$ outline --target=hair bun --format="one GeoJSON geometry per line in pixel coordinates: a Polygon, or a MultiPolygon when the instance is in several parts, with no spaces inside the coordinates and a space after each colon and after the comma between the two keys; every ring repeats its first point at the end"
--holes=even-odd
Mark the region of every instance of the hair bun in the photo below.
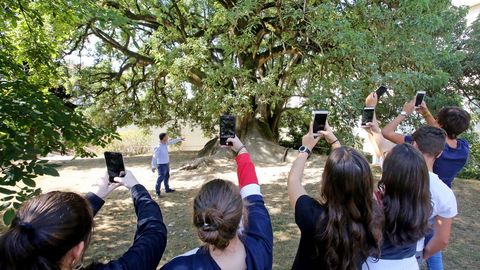
{"type": "Polygon", "coordinates": [[[24,233],[28,236],[29,240],[32,240],[34,238],[35,234],[35,229],[32,224],[28,222],[22,222],[24,221],[20,222],[17,225],[22,233],[24,233]]]}

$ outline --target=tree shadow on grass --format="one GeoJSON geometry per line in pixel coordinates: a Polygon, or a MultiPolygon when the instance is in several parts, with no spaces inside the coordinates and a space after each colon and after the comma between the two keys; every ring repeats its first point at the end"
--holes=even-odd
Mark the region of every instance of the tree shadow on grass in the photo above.
{"type": "MultiPolygon", "coordinates": [[[[178,155],[178,153],[172,153],[173,184],[187,183],[193,179],[198,183],[179,189],[174,193],[162,194],[161,199],[155,199],[161,207],[168,234],[167,247],[159,266],[161,266],[174,257],[201,245],[192,224],[193,197],[197,194],[199,186],[206,181],[219,177],[236,182],[235,167],[233,160],[217,160],[212,166],[190,171],[181,171],[177,169],[188,162],[197,154],[193,152],[178,155]]],[[[293,210],[289,204],[286,185],[289,163],[265,164],[256,162],[257,173],[262,184],[262,192],[265,198],[266,205],[271,215],[274,237],[274,248],[273,269],[290,269],[297,250],[300,233],[295,223],[293,210]]],[[[110,194],[101,210],[95,218],[96,228],[90,245],[86,253],[85,262],[98,261],[106,261],[118,258],[129,248],[133,240],[136,227],[136,218],[131,197],[128,191],[124,189],[119,189],[110,194]]],[[[480,181],[454,180],[454,191],[458,200],[459,214],[454,221],[452,235],[449,245],[443,254],[445,269],[453,270],[460,269],[476,269],[480,263],[480,224],[478,220],[480,216],[480,202],[477,197],[480,192],[480,181]]],[[[314,198],[318,197],[319,184],[324,158],[313,157],[308,162],[304,181],[307,192],[314,198]]],[[[72,161],[73,165],[65,164],[66,167],[78,170],[88,171],[93,167],[104,169],[104,163],[102,159],[72,161]]],[[[150,156],[127,157],[125,163],[132,167],[148,168],[150,163],[150,156]]],[[[153,180],[144,180],[139,178],[153,195],[153,180]]],[[[7,230],[3,224],[0,227],[0,232],[7,230]]],[[[378,181],[379,172],[377,168],[375,177],[378,181]]],[[[85,184],[81,178],[75,181],[85,184]]],[[[45,184],[52,179],[44,179],[45,184]]],[[[71,183],[62,187],[69,188],[71,183]]],[[[88,177],[93,177],[89,172],[88,177]]]]}

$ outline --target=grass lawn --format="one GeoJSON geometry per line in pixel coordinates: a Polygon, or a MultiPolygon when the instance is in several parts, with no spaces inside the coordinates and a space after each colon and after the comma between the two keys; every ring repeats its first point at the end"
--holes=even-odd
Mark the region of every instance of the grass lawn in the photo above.
{"type": "MultiPolygon", "coordinates": [[[[161,207],[168,230],[168,245],[159,266],[176,256],[200,245],[191,222],[192,211],[192,200],[203,182],[216,178],[221,178],[236,181],[234,160],[217,160],[210,167],[189,171],[179,170],[180,167],[196,156],[194,152],[172,152],[171,157],[171,186],[178,191],[174,193],[164,194],[157,200],[161,207]]],[[[286,179],[291,165],[287,163],[275,165],[257,163],[257,173],[260,180],[267,207],[271,215],[274,232],[274,269],[289,269],[294,259],[299,239],[299,231],[294,221],[293,212],[288,202],[286,179]]],[[[462,180],[454,180],[454,191],[457,197],[460,215],[455,219],[450,244],[444,252],[444,264],[446,270],[467,269],[478,269],[480,262],[480,223],[477,219],[480,215],[480,203],[478,195],[480,191],[480,181],[462,180]]],[[[131,244],[135,229],[136,219],[131,199],[126,189],[120,188],[112,193],[95,219],[96,225],[93,238],[85,258],[86,262],[93,260],[103,261],[115,258],[122,254],[131,244]]],[[[104,161],[100,159],[85,159],[72,161],[60,161],[60,177],[40,177],[37,182],[44,191],[57,190],[67,190],[85,193],[98,176],[104,173],[104,161]]],[[[155,175],[149,170],[150,156],[125,157],[126,165],[143,185],[154,194],[155,175]]],[[[309,162],[304,181],[309,194],[315,196],[323,165],[324,157],[314,157],[309,162]]],[[[0,227],[0,231],[4,231],[5,227],[0,227]]]]}

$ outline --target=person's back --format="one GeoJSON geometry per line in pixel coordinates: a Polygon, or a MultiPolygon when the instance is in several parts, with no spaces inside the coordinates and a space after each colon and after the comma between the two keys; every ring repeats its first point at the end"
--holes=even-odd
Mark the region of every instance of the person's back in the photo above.
{"type": "Polygon", "coordinates": [[[342,147],[327,125],[327,131],[321,133],[334,149],[329,156],[326,162],[322,178],[320,201],[318,201],[307,194],[301,183],[303,172],[308,155],[321,137],[314,138],[311,130],[302,140],[303,146],[299,149],[300,153],[293,165],[288,178],[288,189],[290,202],[295,211],[295,220],[301,232],[300,241],[292,269],[346,269],[351,270],[358,269],[366,259],[368,255],[379,253],[381,233],[381,213],[378,212],[379,208],[373,198],[373,178],[368,163],[362,155],[352,148],[342,147]]]}
{"type": "Polygon", "coordinates": [[[415,256],[417,241],[421,239],[428,231],[428,219],[432,211],[432,207],[430,203],[429,182],[429,178],[427,166],[421,153],[410,144],[399,144],[393,148],[384,161],[382,171],[382,177],[379,183],[378,197],[380,198],[383,205],[385,220],[383,241],[381,251],[381,256],[376,258],[371,257],[361,268],[370,270],[385,269],[393,270],[400,269],[419,269],[415,256]]]}
{"type": "Polygon", "coordinates": [[[234,270],[255,269],[272,269],[273,232],[269,214],[264,204],[254,167],[249,155],[245,148],[237,138],[228,138],[233,144],[232,149],[237,152],[237,171],[239,183],[239,187],[228,181],[216,179],[204,184],[195,198],[194,203],[193,223],[197,230],[198,237],[205,245],[177,257],[164,265],[161,269],[230,269],[234,270]],[[247,202],[245,207],[243,201],[247,202]]]}
{"type": "Polygon", "coordinates": [[[38,196],[26,202],[18,211],[9,229],[0,239],[0,270],[21,270],[25,269],[34,270],[79,269],[138,269],[144,270],[155,269],[163,254],[166,244],[166,228],[163,222],[160,208],[150,197],[147,190],[141,185],[137,181],[131,173],[127,171],[125,177],[115,177],[115,183],[110,183],[108,175],[104,176],[97,185],[95,192],[89,192],[85,198],[75,193],[55,191],[38,196]],[[119,258],[106,263],[93,263],[84,268],[81,261],[90,240],[93,228],[93,218],[104,203],[103,198],[119,185],[123,185],[131,190],[135,208],[138,217],[136,234],[133,245],[119,258]]]}

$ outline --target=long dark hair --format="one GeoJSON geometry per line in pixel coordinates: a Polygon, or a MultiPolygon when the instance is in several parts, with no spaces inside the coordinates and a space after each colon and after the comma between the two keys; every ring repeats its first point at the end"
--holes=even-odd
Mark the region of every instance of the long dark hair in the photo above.
{"type": "Polygon", "coordinates": [[[379,187],[384,190],[383,201],[385,220],[385,236],[392,244],[397,246],[412,243],[417,241],[429,232],[428,219],[432,212],[432,208],[429,187],[429,175],[427,166],[421,153],[410,144],[399,144],[392,149],[383,162],[383,172],[379,187]]]}
{"type": "Polygon", "coordinates": [[[194,200],[193,211],[193,221],[194,225],[197,229],[197,233],[199,237],[203,242],[213,246],[217,249],[223,250],[228,246],[230,241],[235,237],[242,216],[245,212],[243,202],[238,187],[229,181],[219,179],[215,179],[203,185],[194,200]]]}
{"type": "Polygon", "coordinates": [[[81,196],[75,193],[54,191],[36,197],[26,202],[18,211],[9,229],[0,239],[0,269],[5,270],[23,269],[42,270],[59,269],[59,264],[68,251],[82,241],[86,241],[85,246],[87,246],[90,238],[93,226],[93,214],[91,208],[86,200],[81,196]]]}
{"type": "Polygon", "coordinates": [[[353,270],[370,255],[379,255],[382,234],[381,225],[382,216],[379,208],[373,197],[374,184],[371,170],[367,161],[358,151],[349,147],[343,147],[333,150],[326,161],[321,190],[321,199],[326,208],[325,214],[320,217],[319,224],[326,221],[326,231],[319,231],[316,237],[318,242],[326,243],[326,250],[325,259],[330,269],[353,270]]]}

